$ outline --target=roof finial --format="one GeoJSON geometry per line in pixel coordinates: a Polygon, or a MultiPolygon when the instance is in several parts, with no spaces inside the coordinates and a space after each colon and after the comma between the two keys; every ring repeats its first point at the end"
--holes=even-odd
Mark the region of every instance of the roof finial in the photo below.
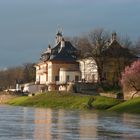
{"type": "Polygon", "coordinates": [[[62,33],[62,29],[59,25],[58,27],[58,30],[56,34],[56,44],[57,44],[61,41],[63,37],[62,33]]]}
{"type": "Polygon", "coordinates": [[[111,42],[115,41],[116,39],[117,41],[117,34],[118,33],[114,32],[112,34],[111,42]]]}
{"type": "Polygon", "coordinates": [[[62,35],[63,31],[63,28],[59,25],[58,24],[57,35],[58,33],[62,35]]]}

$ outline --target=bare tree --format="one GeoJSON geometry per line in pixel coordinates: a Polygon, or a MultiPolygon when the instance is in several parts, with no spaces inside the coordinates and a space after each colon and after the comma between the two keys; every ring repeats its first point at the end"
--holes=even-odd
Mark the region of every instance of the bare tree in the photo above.
{"type": "Polygon", "coordinates": [[[121,38],[118,37],[118,43],[119,41],[122,47],[123,46],[125,48],[132,49],[134,47],[133,43],[128,35],[127,35],[123,37],[119,37],[121,38]]]}
{"type": "Polygon", "coordinates": [[[16,81],[18,79],[23,79],[23,67],[21,66],[16,67],[8,68],[9,69],[5,70],[0,71],[0,84],[1,88],[7,89],[5,88],[11,88],[15,87],[16,81]]]}
{"type": "Polygon", "coordinates": [[[102,54],[103,51],[108,47],[109,37],[109,33],[106,31],[102,29],[96,29],[92,31],[91,31],[88,36],[88,39],[91,45],[91,47],[90,45],[92,51],[89,51],[89,56],[91,56],[95,61],[97,65],[98,75],[98,82],[101,83],[102,83],[103,79],[104,81],[103,72],[103,67],[105,59],[105,58],[102,54]]]}
{"type": "Polygon", "coordinates": [[[9,68],[6,70],[1,70],[0,73],[0,88],[3,89],[11,88],[15,88],[16,83],[18,82],[23,83],[27,82],[31,82],[35,81],[35,71],[34,64],[30,63],[26,63],[28,64],[25,64],[22,66],[13,67],[9,68]]]}
{"type": "Polygon", "coordinates": [[[133,48],[132,47],[132,51],[135,52],[133,53],[140,57],[140,37],[136,42],[133,48]]]}
{"type": "Polygon", "coordinates": [[[106,48],[107,48],[108,44],[107,46],[109,39],[109,33],[102,29],[96,29],[90,32],[90,33],[79,38],[74,38],[75,40],[73,41],[77,47],[78,48],[81,50],[81,57],[83,58],[90,57],[94,59],[97,65],[98,73],[98,82],[101,83],[103,79],[103,64],[105,59],[103,55],[102,57],[102,51],[106,48]]]}
{"type": "Polygon", "coordinates": [[[35,81],[35,68],[33,63],[26,63],[25,65],[24,63],[23,70],[23,76],[24,74],[23,81],[24,83],[28,82],[32,82],[35,81]]]}

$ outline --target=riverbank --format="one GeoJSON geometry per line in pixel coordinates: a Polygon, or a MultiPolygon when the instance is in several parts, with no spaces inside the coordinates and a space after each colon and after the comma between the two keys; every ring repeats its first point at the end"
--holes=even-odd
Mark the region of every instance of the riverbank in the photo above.
{"type": "Polygon", "coordinates": [[[116,99],[108,97],[100,96],[85,95],[68,93],[53,92],[49,92],[47,93],[39,94],[35,96],[30,97],[28,96],[24,96],[18,97],[11,99],[6,103],[10,105],[21,106],[27,106],[48,108],[52,108],[59,109],[59,108],[66,109],[81,109],[79,110],[86,109],[93,109],[102,110],[113,111],[123,113],[125,112],[130,113],[136,113],[140,114],[140,108],[139,110],[140,101],[140,97],[132,99],[127,101],[123,101],[116,99]]]}
{"type": "Polygon", "coordinates": [[[113,106],[113,107],[108,109],[109,111],[113,111],[121,113],[125,112],[128,113],[135,113],[140,114],[140,97],[136,97],[136,98],[126,101],[115,106],[113,106]]]}
{"type": "Polygon", "coordinates": [[[0,104],[3,104],[7,103],[7,102],[12,100],[13,98],[17,98],[17,96],[15,96],[7,94],[0,94],[0,104]]]}
{"type": "Polygon", "coordinates": [[[121,103],[122,101],[112,98],[100,96],[83,95],[77,94],[68,93],[52,92],[47,92],[49,93],[39,94],[35,96],[30,97],[26,96],[22,96],[22,97],[15,98],[7,102],[8,104],[13,105],[27,106],[42,107],[56,108],[73,109],[92,109],[92,108],[96,109],[100,109],[104,110],[121,103]]]}

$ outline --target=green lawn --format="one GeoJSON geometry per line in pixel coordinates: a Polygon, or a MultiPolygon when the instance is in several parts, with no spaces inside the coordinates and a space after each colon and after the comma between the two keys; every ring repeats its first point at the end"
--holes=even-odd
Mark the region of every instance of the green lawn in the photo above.
{"type": "Polygon", "coordinates": [[[107,97],[98,96],[80,95],[69,93],[51,92],[46,92],[48,93],[39,94],[35,96],[31,97],[24,96],[22,97],[18,97],[13,99],[8,102],[8,104],[13,105],[25,106],[42,107],[57,108],[74,109],[87,109],[91,108],[100,109],[104,109],[104,110],[109,108],[120,103],[122,101],[119,101],[119,100],[107,97]]]}
{"type": "Polygon", "coordinates": [[[136,98],[135,98],[124,102],[113,107],[108,109],[110,111],[124,112],[131,113],[140,113],[140,97],[136,98]]]}

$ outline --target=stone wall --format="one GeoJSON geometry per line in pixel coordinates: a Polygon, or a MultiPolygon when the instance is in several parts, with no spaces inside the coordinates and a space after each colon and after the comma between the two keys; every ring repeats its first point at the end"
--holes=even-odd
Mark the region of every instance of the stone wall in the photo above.
{"type": "Polygon", "coordinates": [[[113,98],[117,98],[117,94],[113,93],[100,93],[100,96],[104,96],[113,98]]]}
{"type": "Polygon", "coordinates": [[[97,84],[91,83],[73,83],[75,84],[71,85],[71,91],[72,91],[76,93],[88,94],[95,95],[99,95],[97,91],[98,87],[97,84]]]}
{"type": "Polygon", "coordinates": [[[123,95],[120,91],[120,93],[112,92],[114,91],[110,92],[107,92],[107,93],[103,91],[103,89],[96,84],[94,83],[69,83],[68,88],[67,86],[67,91],[74,92],[74,93],[78,93],[88,95],[86,94],[91,95],[96,95],[109,97],[114,98],[120,99],[124,99],[123,95]]]}

